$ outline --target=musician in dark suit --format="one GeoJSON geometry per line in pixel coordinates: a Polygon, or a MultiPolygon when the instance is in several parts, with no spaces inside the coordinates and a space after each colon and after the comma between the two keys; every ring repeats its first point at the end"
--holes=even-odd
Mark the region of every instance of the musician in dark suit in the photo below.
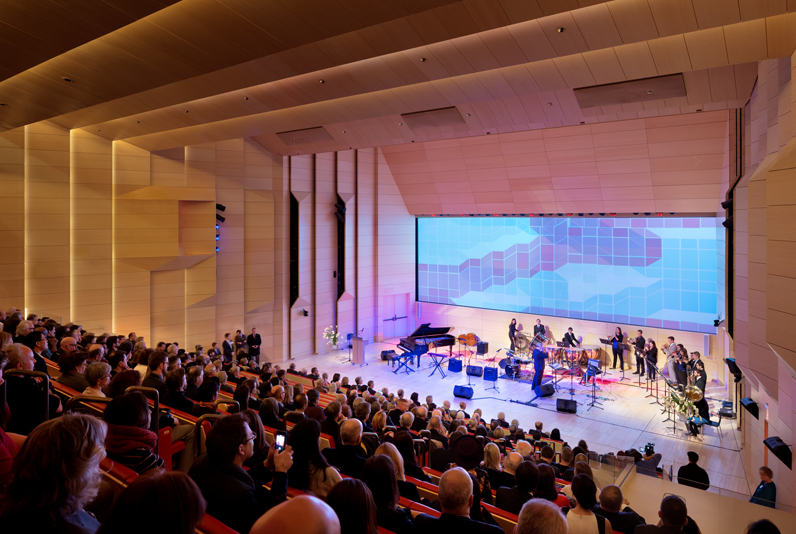
{"type": "Polygon", "coordinates": [[[256,328],[252,328],[252,332],[247,338],[247,344],[249,348],[249,355],[251,359],[259,363],[259,359],[261,343],[261,339],[260,335],[256,333],[256,328]]]}
{"type": "Polygon", "coordinates": [[[654,340],[649,338],[647,345],[644,350],[644,356],[646,361],[647,369],[647,377],[651,380],[656,380],[655,366],[658,360],[658,349],[654,340]]]}
{"type": "Polygon", "coordinates": [[[644,350],[646,343],[646,339],[642,336],[643,332],[640,328],[637,332],[637,336],[633,342],[635,356],[636,360],[637,370],[632,374],[637,374],[643,377],[645,373],[644,372],[645,365],[644,360],[644,350]]]}
{"type": "MultiPolygon", "coordinates": [[[[702,399],[693,403],[698,412],[699,417],[707,421],[710,421],[710,414],[709,405],[705,397],[705,393],[707,377],[704,367],[704,364],[701,360],[697,360],[695,367],[694,374],[695,379],[694,384],[702,393],[702,399]]],[[[697,435],[696,425],[691,423],[691,427],[692,435],[697,435]]]]}
{"type": "Polygon", "coordinates": [[[540,319],[536,319],[536,324],[533,331],[534,337],[539,334],[546,336],[546,326],[542,324],[540,319]]]}
{"type": "Polygon", "coordinates": [[[235,350],[233,341],[231,339],[231,334],[226,332],[224,339],[222,343],[222,350],[223,356],[225,361],[230,362],[234,359],[235,350]]]}
{"type": "Polygon", "coordinates": [[[534,365],[534,376],[532,386],[534,389],[540,386],[542,382],[543,375],[545,367],[545,360],[549,356],[546,351],[535,348],[532,353],[533,357],[534,365]]]}
{"type": "Polygon", "coordinates": [[[563,342],[565,347],[579,347],[580,343],[577,339],[573,332],[573,328],[569,327],[567,332],[563,338],[563,342]]]}
{"type": "Polygon", "coordinates": [[[515,349],[514,340],[516,333],[516,318],[512,318],[511,322],[510,322],[508,335],[510,340],[510,350],[513,352],[515,349]]]}
{"type": "Polygon", "coordinates": [[[635,534],[676,534],[682,532],[683,528],[688,522],[687,509],[685,501],[680,497],[673,495],[667,495],[661,502],[659,514],[662,526],[648,524],[636,526],[635,534]]]}
{"type": "Polygon", "coordinates": [[[612,343],[612,351],[614,356],[612,369],[616,369],[617,361],[618,356],[620,363],[620,370],[624,369],[623,349],[619,346],[624,340],[625,336],[620,327],[616,327],[615,334],[609,339],[612,343]]]}

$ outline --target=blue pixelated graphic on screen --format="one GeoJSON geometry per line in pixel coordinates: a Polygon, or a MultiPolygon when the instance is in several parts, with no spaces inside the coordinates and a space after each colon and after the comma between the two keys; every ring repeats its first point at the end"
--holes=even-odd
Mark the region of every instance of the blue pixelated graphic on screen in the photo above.
{"type": "Polygon", "coordinates": [[[663,328],[715,333],[714,320],[723,311],[723,296],[716,294],[723,286],[723,273],[719,280],[719,252],[724,250],[716,227],[721,223],[715,218],[574,218],[444,217],[418,219],[417,300],[423,302],[540,314],[663,328]]]}

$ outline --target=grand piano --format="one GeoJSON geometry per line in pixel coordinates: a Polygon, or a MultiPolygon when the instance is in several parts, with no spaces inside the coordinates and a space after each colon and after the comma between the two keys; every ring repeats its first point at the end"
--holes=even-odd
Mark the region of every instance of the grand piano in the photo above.
{"type": "Polygon", "coordinates": [[[452,348],[456,342],[456,338],[449,333],[454,327],[431,327],[429,322],[417,328],[409,337],[401,338],[397,347],[404,353],[399,357],[405,361],[417,357],[417,367],[420,367],[420,356],[428,352],[429,348],[429,344],[434,343],[436,348],[449,346],[449,355],[452,356],[452,348]]]}

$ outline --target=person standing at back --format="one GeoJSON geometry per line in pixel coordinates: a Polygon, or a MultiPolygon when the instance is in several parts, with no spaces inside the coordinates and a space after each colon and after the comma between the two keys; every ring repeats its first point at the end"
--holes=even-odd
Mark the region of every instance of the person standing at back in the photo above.
{"type": "Polygon", "coordinates": [[[259,363],[260,350],[262,341],[260,335],[257,333],[256,328],[252,328],[251,334],[245,339],[249,348],[249,355],[250,359],[255,361],[255,362],[259,363]]]}
{"type": "Polygon", "coordinates": [[[708,489],[710,485],[710,480],[707,471],[701,467],[697,465],[700,456],[694,451],[687,452],[689,463],[679,468],[677,476],[678,482],[680,484],[704,490],[708,489]]]}

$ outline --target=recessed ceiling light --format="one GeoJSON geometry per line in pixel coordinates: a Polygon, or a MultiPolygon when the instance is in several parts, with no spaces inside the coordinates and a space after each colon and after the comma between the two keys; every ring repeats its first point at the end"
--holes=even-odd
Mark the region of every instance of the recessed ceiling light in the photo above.
{"type": "Polygon", "coordinates": [[[353,149],[351,148],[353,147],[349,147],[349,150],[353,149]]]}
{"type": "Polygon", "coordinates": [[[399,122],[398,125],[401,126],[404,124],[399,122]]]}
{"type": "Polygon", "coordinates": [[[467,117],[471,117],[471,114],[469,113],[466,114],[467,117]]]}
{"type": "Polygon", "coordinates": [[[415,143],[415,140],[412,140],[411,143],[415,143]]]}
{"type": "Polygon", "coordinates": [[[565,28],[563,27],[557,27],[556,30],[558,33],[563,33],[565,30],[565,28]]]}
{"type": "Polygon", "coordinates": [[[489,131],[486,132],[488,136],[489,135],[492,133],[489,131]]]}
{"type": "Polygon", "coordinates": [[[646,93],[649,95],[653,94],[653,91],[652,90],[648,90],[646,93]]]}
{"type": "Polygon", "coordinates": [[[139,120],[136,122],[139,124],[142,122],[139,120]]]}
{"type": "Polygon", "coordinates": [[[72,79],[68,77],[63,77],[62,79],[65,81],[69,83],[73,83],[73,79],[72,79]]]}
{"type": "Polygon", "coordinates": [[[98,129],[98,132],[101,132],[101,129],[98,129]]]}
{"type": "Polygon", "coordinates": [[[346,132],[346,130],[344,130],[341,132],[345,134],[346,132]]]}
{"type": "Polygon", "coordinates": [[[3,102],[0,102],[0,107],[7,107],[7,104],[3,102]]]}
{"type": "Polygon", "coordinates": [[[428,60],[424,57],[421,57],[420,60],[420,62],[425,62],[428,60]]]}
{"type": "Polygon", "coordinates": [[[249,97],[248,96],[244,96],[243,99],[247,101],[248,99],[249,101],[249,97]]]}
{"type": "Polygon", "coordinates": [[[580,124],[585,124],[585,121],[580,121],[580,124]]]}
{"type": "Polygon", "coordinates": [[[189,110],[185,110],[186,115],[188,112],[189,114],[189,110]]]}
{"type": "Polygon", "coordinates": [[[549,106],[553,106],[553,103],[552,102],[548,102],[547,105],[549,106]]]}
{"type": "Polygon", "coordinates": [[[319,83],[324,84],[325,82],[325,80],[324,79],[320,79],[319,82],[319,83]]]}
{"type": "Polygon", "coordinates": [[[293,141],[296,141],[296,138],[293,138],[293,141]]]}

